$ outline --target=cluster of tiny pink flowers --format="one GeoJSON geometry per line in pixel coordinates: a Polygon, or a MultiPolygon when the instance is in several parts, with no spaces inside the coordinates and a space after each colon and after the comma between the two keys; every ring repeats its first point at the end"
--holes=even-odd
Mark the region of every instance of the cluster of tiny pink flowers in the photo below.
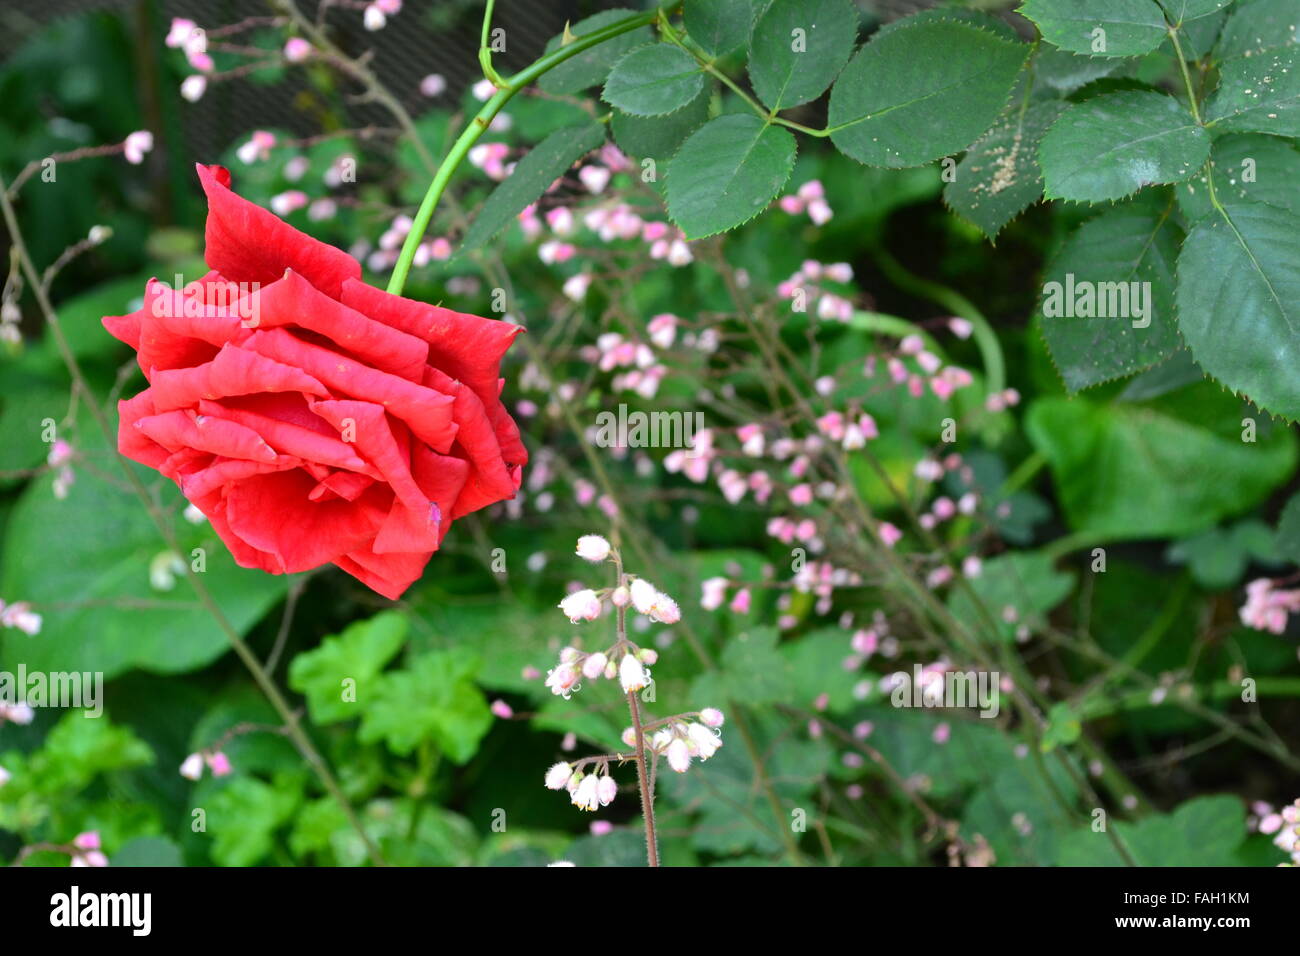
{"type": "Polygon", "coordinates": [[[779,208],[791,215],[799,215],[806,212],[810,220],[816,225],[823,225],[833,217],[833,211],[826,200],[823,185],[819,180],[810,180],[799,187],[795,193],[782,196],[778,201],[779,208]]]}
{"type": "MultiPolygon", "coordinates": [[[[722,745],[721,735],[717,730],[724,722],[723,712],[715,708],[707,708],[698,713],[699,721],[680,718],[671,720],[652,735],[649,746],[653,752],[664,757],[671,769],[682,774],[688,770],[693,759],[705,761],[712,757],[722,745]]],[[[635,728],[628,728],[623,731],[622,741],[629,746],[635,746],[635,728]]]]}
{"type": "MultiPolygon", "coordinates": [[[[643,578],[633,576],[627,585],[603,589],[580,588],[570,593],[557,605],[572,623],[595,620],[601,615],[605,599],[618,608],[631,606],[639,613],[658,623],[675,624],[680,618],[680,610],[675,600],[643,578]]],[[[614,553],[612,547],[606,539],[598,535],[586,535],[579,539],[576,555],[593,562],[602,562],[610,559],[614,553]]]]}
{"type": "Polygon", "coordinates": [[[620,650],[616,648],[600,652],[584,652],[570,645],[560,651],[558,664],[547,672],[545,684],[555,695],[568,699],[581,688],[581,679],[597,680],[602,677],[611,680],[617,679],[624,693],[638,692],[648,686],[651,680],[649,666],[657,661],[657,652],[652,649],[628,647],[620,650]]]}
{"type": "Polygon", "coordinates": [[[71,867],[106,867],[110,864],[107,856],[102,852],[100,837],[98,831],[87,831],[77,835],[73,841],[70,849],[71,867]]]}
{"type": "Polygon", "coordinates": [[[232,764],[224,752],[218,751],[202,751],[189,754],[182,763],[179,770],[181,776],[192,781],[197,781],[202,778],[205,766],[216,777],[227,776],[233,772],[232,764]]]}
{"type": "Polygon", "coordinates": [[[1263,834],[1273,836],[1274,845],[1290,855],[1291,863],[1280,864],[1284,866],[1300,866],[1300,799],[1275,811],[1270,805],[1261,802],[1254,805],[1255,818],[1252,822],[1257,830],[1263,834]]]}
{"type": "MultiPolygon", "coordinates": [[[[372,271],[381,272],[392,268],[399,256],[401,248],[413,225],[412,218],[403,214],[395,217],[378,239],[378,248],[369,254],[366,261],[368,266],[372,271]]],[[[412,262],[415,267],[422,267],[433,261],[445,261],[451,258],[453,251],[452,245],[446,237],[438,236],[423,240],[417,247],[412,262]]]]}
{"type": "Polygon", "coordinates": [[[844,285],[853,281],[853,269],[847,262],[824,264],[814,260],[806,260],[796,272],[777,286],[777,294],[783,298],[793,300],[796,311],[805,311],[805,303],[816,300],[817,306],[817,315],[820,319],[847,322],[852,318],[854,309],[851,300],[840,294],[827,290],[822,283],[828,281],[844,285]]]}
{"type": "MultiPolygon", "coordinates": [[[[910,395],[920,399],[928,385],[932,393],[942,400],[947,400],[958,390],[973,385],[973,378],[968,370],[955,366],[944,366],[941,359],[927,348],[921,335],[913,334],[904,337],[899,343],[898,354],[888,358],[885,363],[887,376],[896,385],[905,385],[910,395]],[[908,358],[918,371],[908,368],[908,358]]],[[[864,376],[874,378],[878,364],[876,356],[870,356],[864,368],[864,376]]],[[[1013,389],[1001,394],[1003,404],[1015,404],[1020,399],[1013,389]],[[1007,397],[1014,394],[1014,400],[1007,397]]]]}
{"type": "Polygon", "coordinates": [[[569,791],[572,804],[582,810],[593,811],[610,804],[617,795],[618,785],[609,772],[608,762],[602,762],[597,770],[587,774],[566,762],[558,762],[549,769],[545,778],[545,785],[548,789],[569,791]]]}
{"type": "Polygon", "coordinates": [[[1277,587],[1277,582],[1265,577],[1251,581],[1246,588],[1247,601],[1239,610],[1240,621],[1248,627],[1281,635],[1286,629],[1289,614],[1300,611],[1300,589],[1283,589],[1277,587]]]}
{"type": "Polygon", "coordinates": [[[34,636],[40,633],[42,625],[42,616],[32,611],[28,602],[17,602],[9,604],[0,599],[0,626],[14,628],[30,636],[34,636]]]}
{"type": "MultiPolygon", "coordinates": [[[[651,345],[626,339],[621,333],[609,332],[599,336],[595,344],[583,347],[579,353],[583,359],[595,365],[603,372],[623,370],[613,378],[612,387],[618,391],[633,391],[647,399],[654,397],[662,380],[667,376],[668,368],[659,362],[651,345]]],[[[675,329],[676,317],[668,314],[655,317],[650,324],[651,342],[655,341],[656,331],[661,342],[664,337],[662,330],[666,321],[671,321],[675,329]]]]}

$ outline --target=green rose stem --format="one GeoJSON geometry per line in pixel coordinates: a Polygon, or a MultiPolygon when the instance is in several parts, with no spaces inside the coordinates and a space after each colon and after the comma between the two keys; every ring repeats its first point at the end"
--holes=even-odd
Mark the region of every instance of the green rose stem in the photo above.
{"type": "Polygon", "coordinates": [[[486,44],[494,0],[489,0],[485,12],[480,59],[488,79],[498,87],[453,143],[439,167],[414,218],[387,287],[389,294],[400,294],[406,282],[416,251],[428,228],[438,203],[457,168],[503,107],[519,91],[559,64],[592,47],[629,31],[654,23],[661,13],[659,9],[627,18],[587,34],[574,37],[566,44],[542,57],[518,73],[508,78],[501,78],[491,66],[490,52],[486,44]]]}
{"type": "MultiPolygon", "coordinates": [[[[211,615],[284,723],[285,731],[326,790],[338,803],[365,846],[372,863],[381,867],[385,862],[376,844],[372,841],[326,763],[303,730],[297,713],[290,707],[265,668],[226,617],[196,571],[186,562],[186,572],[197,597],[211,615]]],[[[74,393],[84,397],[88,408],[111,448],[116,449],[116,434],[93,394],[69,345],[60,322],[27,250],[4,180],[0,176],[0,205],[14,252],[27,279],[72,380],[74,393]]],[[[128,460],[117,452],[116,457],[122,467],[128,482],[141,501],[168,547],[175,553],[183,552],[165,516],[128,460]]]]}

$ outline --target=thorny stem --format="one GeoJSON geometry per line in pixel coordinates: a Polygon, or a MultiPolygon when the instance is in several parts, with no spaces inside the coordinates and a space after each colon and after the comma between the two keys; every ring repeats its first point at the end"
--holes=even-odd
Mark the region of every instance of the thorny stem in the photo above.
{"type": "MultiPolygon", "coordinates": [[[[191,586],[273,707],[284,722],[285,730],[304,759],[311,767],[328,793],[336,800],[363,842],[371,861],[378,866],[386,865],[382,855],[364,828],[353,807],[339,786],[326,762],[314,746],[300,724],[298,714],[291,708],[251,649],[230,623],[199,575],[188,562],[183,562],[191,586]]],[[[116,449],[116,437],[108,418],[96,402],[63,331],[61,323],[40,280],[25,244],[4,181],[0,176],[0,204],[12,245],[74,384],[87,398],[86,405],[110,447],[116,449]]],[[[167,545],[173,552],[182,553],[179,544],[167,520],[132,466],[120,453],[114,451],[114,456],[120,464],[132,489],[140,499],[167,545]]]]}
{"type": "MultiPolygon", "coordinates": [[[[653,802],[650,792],[646,763],[645,730],[642,723],[637,690],[631,690],[626,694],[635,735],[635,757],[646,839],[648,866],[653,867],[659,866],[653,802]]],[[[626,653],[631,653],[626,630],[626,603],[617,607],[617,644],[626,653]]],[[[616,548],[613,553],[617,574],[617,586],[622,589],[628,586],[621,555],[616,548]]]]}

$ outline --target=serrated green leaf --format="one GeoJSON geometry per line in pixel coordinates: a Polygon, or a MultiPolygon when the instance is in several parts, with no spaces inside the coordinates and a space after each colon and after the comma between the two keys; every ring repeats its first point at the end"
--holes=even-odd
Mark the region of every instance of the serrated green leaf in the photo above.
{"type": "Polygon", "coordinates": [[[1169,20],[1176,25],[1211,15],[1228,6],[1234,0],[1160,0],[1161,4],[1168,15],[1169,20]]]}
{"type": "Polygon", "coordinates": [[[670,115],[659,117],[645,117],[633,116],[614,110],[611,126],[615,141],[626,154],[643,159],[650,158],[665,167],[687,137],[707,121],[709,110],[709,97],[703,91],[695,100],[670,115]]]}
{"type": "Polygon", "coordinates": [[[1289,475],[1296,462],[1295,438],[1286,431],[1261,422],[1256,443],[1241,441],[1242,402],[1208,382],[1166,395],[1148,404],[1101,404],[1078,397],[1040,399],[1030,406],[1025,428],[1034,447],[1048,459],[1061,505],[1071,529],[1121,538],[1180,536],[1197,532],[1256,504],[1289,475]]]}
{"type": "Polygon", "coordinates": [[[1092,202],[1120,199],[1147,185],[1179,182],[1189,178],[1207,161],[1211,143],[1209,135],[1175,99],[1157,92],[1125,91],[1101,95],[1071,106],[1044,135],[1039,150],[1047,197],[1092,202]]]}
{"type": "MultiPolygon", "coordinates": [[[[1300,216],[1300,190],[1296,185],[1300,180],[1300,152],[1290,143],[1279,138],[1255,134],[1234,134],[1216,140],[1212,148],[1211,159],[1216,194],[1221,203],[1262,203],[1280,207],[1300,216]]],[[[1203,169],[1200,175],[1178,186],[1178,203],[1188,220],[1194,222],[1214,212],[1205,173],[1203,169]]]]}
{"type": "Polygon", "coordinates": [[[690,38],[708,54],[715,56],[727,53],[743,45],[749,37],[755,12],[753,0],[686,0],[683,9],[683,21],[690,38]]]}
{"type": "Polygon", "coordinates": [[[833,143],[848,156],[869,165],[896,167],[917,166],[965,148],[990,126],[1005,107],[1030,48],[955,20],[930,20],[881,32],[859,51],[835,83],[830,96],[828,121],[833,143]]]}
{"type": "Polygon", "coordinates": [[[1294,0],[1240,0],[1231,12],[1222,32],[1215,52],[1218,59],[1227,60],[1236,57],[1257,55],[1277,48],[1300,43],[1300,20],[1294,0]]]}
{"type": "Polygon", "coordinates": [[[1300,376],[1295,375],[1300,356],[1300,218],[1294,213],[1274,206],[1252,203],[1232,203],[1199,221],[1188,235],[1179,257],[1176,302],[1180,330],[1198,363],[1225,386],[1243,394],[1265,410],[1292,419],[1300,418],[1300,376]]]}
{"type": "Polygon", "coordinates": [[[765,105],[774,110],[790,108],[816,98],[830,85],[852,53],[857,31],[857,12],[848,0],[772,0],[754,25],[749,48],[749,76],[755,92],[765,105]]]}
{"type": "Polygon", "coordinates": [[[972,145],[956,168],[953,181],[946,186],[944,196],[949,207],[979,227],[990,240],[1019,213],[1042,197],[1042,176],[1037,159],[1037,147],[1042,135],[1066,107],[1060,101],[1047,101],[1034,104],[1026,109],[1015,108],[972,145]]]}
{"type": "Polygon", "coordinates": [[[703,74],[695,59],[679,47],[660,43],[635,49],[617,62],[607,78],[602,95],[603,100],[627,114],[649,117],[666,115],[684,107],[698,96],[703,88],[703,74]]]}
{"type": "Polygon", "coordinates": [[[1044,297],[1040,307],[1043,333],[1053,361],[1071,393],[1151,367],[1171,356],[1180,347],[1173,298],[1176,260],[1182,233],[1171,217],[1172,206],[1153,203],[1132,203],[1107,211],[1080,227],[1053,258],[1043,273],[1044,297]],[[1090,307],[1080,310],[1079,291],[1092,295],[1090,307]]]}
{"type": "Polygon", "coordinates": [[[382,675],[374,687],[373,700],[366,708],[359,734],[363,742],[371,743],[383,740],[394,753],[405,756],[423,741],[430,740],[453,762],[463,765],[476,753],[481,740],[491,725],[492,716],[486,700],[472,679],[479,669],[479,660],[467,651],[456,649],[425,652],[414,659],[408,667],[382,675]]]}
{"type": "Polygon", "coordinates": [[[1121,63],[1118,59],[1080,55],[1063,49],[1041,45],[1034,58],[1033,69],[1035,80],[1061,93],[1070,93],[1095,80],[1105,77],[1120,67],[1121,63]]]}
{"type": "Polygon", "coordinates": [[[1278,136],[1300,137],[1300,47],[1290,46],[1251,56],[1244,56],[1222,63],[1219,87],[1207,102],[1205,115],[1207,124],[1217,131],[1257,132],[1278,136]]]}
{"type": "Polygon", "coordinates": [[[764,123],[759,117],[747,113],[722,116],[708,122],[685,141],[671,163],[667,175],[668,210],[671,217],[691,240],[730,229],[750,219],[763,209],[785,184],[793,167],[796,149],[795,139],[788,130],[764,123]]]}
{"type": "Polygon", "coordinates": [[[289,686],[306,696],[309,712],[314,722],[323,724],[358,717],[374,698],[374,688],[384,667],[401,648],[406,638],[408,623],[404,615],[394,611],[385,611],[369,619],[351,623],[341,634],[328,637],[315,649],[298,654],[289,667],[289,686]]]}
{"type": "MultiPolygon", "coordinates": [[[[574,94],[603,83],[613,65],[629,51],[652,40],[653,36],[648,26],[621,34],[587,49],[550,69],[538,79],[540,89],[553,94],[574,94]]],[[[600,12],[569,26],[569,33],[575,37],[582,37],[636,15],[637,11],[619,8],[600,12]]],[[[563,36],[559,35],[549,39],[545,49],[548,53],[560,48],[563,36]]]]}
{"type": "Polygon", "coordinates": [[[498,185],[486,201],[464,236],[457,253],[462,255],[481,246],[507,225],[527,206],[538,199],[553,182],[567,171],[572,164],[604,142],[604,128],[595,122],[560,130],[548,136],[519,161],[508,178],[498,185]]]}
{"type": "Polygon", "coordinates": [[[1018,11],[1037,25],[1044,39],[1056,46],[1080,54],[1116,57],[1140,56],[1156,50],[1168,36],[1165,18],[1161,9],[1154,0],[1026,0],[1018,11]]]}

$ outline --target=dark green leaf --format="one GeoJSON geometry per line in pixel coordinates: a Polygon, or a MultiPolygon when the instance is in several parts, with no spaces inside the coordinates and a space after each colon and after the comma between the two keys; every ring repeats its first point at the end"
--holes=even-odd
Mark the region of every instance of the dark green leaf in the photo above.
{"type": "Polygon", "coordinates": [[[1250,56],[1239,57],[1222,63],[1219,87],[1207,102],[1205,115],[1208,125],[1218,131],[1258,132],[1278,136],[1300,137],[1300,47],[1290,46],[1250,56]]]}
{"type": "Polygon", "coordinates": [[[1163,43],[1168,36],[1166,22],[1161,9],[1154,0],[1025,0],[1019,12],[1035,23],[1046,40],[1056,46],[1079,54],[1117,57],[1139,56],[1153,51],[1163,43]]]}
{"type": "Polygon", "coordinates": [[[755,12],[753,0],[686,0],[683,9],[683,20],[690,38],[707,53],[716,56],[730,52],[745,43],[749,36],[755,12]]]}
{"type": "Polygon", "coordinates": [[[1243,394],[1264,409],[1291,419],[1300,418],[1300,334],[1300,217],[1288,210],[1257,203],[1231,203],[1195,224],[1184,244],[1178,262],[1177,310],[1180,330],[1198,363],[1227,387],[1243,394]]]}
{"type": "Polygon", "coordinates": [[[1175,264],[1182,233],[1171,218],[1172,204],[1132,203],[1108,211],[1081,226],[1047,265],[1044,274],[1044,297],[1040,307],[1043,333],[1054,363],[1071,393],[1148,368],[1169,357],[1180,345],[1174,311],[1175,264]]]}
{"type": "Polygon", "coordinates": [[[1209,156],[1210,136],[1175,99],[1158,92],[1124,91],[1095,97],[1071,106],[1044,135],[1039,150],[1047,197],[1091,202],[1120,199],[1147,185],[1180,182],[1193,176],[1209,156]]]}
{"type": "Polygon", "coordinates": [[[1034,104],[1026,109],[1014,108],[972,146],[956,168],[954,180],[945,187],[944,198],[950,208],[979,227],[990,240],[1019,213],[1042,197],[1042,176],[1037,159],[1038,143],[1044,133],[1066,107],[1060,101],[1047,101],[1034,104]]]}
{"type": "Polygon", "coordinates": [[[992,124],[1006,104],[1030,48],[967,24],[951,20],[932,20],[883,31],[863,47],[841,74],[831,92],[828,121],[833,142],[842,152],[868,165],[899,167],[919,165],[965,148],[992,124]]]}
{"type": "Polygon", "coordinates": [[[616,110],[613,114],[612,129],[615,141],[626,154],[642,159],[654,159],[656,163],[665,166],[688,136],[708,120],[709,100],[707,94],[701,93],[696,99],[678,111],[664,117],[645,117],[631,116],[616,110]]]}
{"type": "MultiPolygon", "coordinates": [[[[1279,138],[1255,134],[1227,135],[1213,144],[1211,158],[1216,194],[1221,203],[1263,203],[1287,209],[1300,217],[1300,152],[1292,144],[1279,138]]],[[[1197,221],[1213,212],[1204,170],[1198,176],[1178,186],[1178,199],[1180,207],[1189,221],[1197,221]]]]}
{"type": "Polygon", "coordinates": [[[849,58],[856,40],[857,12],[848,0],[772,0],[755,24],[750,39],[749,75],[756,94],[770,108],[777,110],[799,105],[815,98],[827,88],[849,58]]]}
{"type": "Polygon", "coordinates": [[[701,69],[693,57],[678,47],[666,44],[653,44],[633,50],[615,64],[604,86],[603,99],[625,113],[644,117],[662,116],[676,111],[696,99],[703,89],[703,79],[701,69]]]}
{"type": "Polygon", "coordinates": [[[1224,60],[1244,56],[1254,56],[1277,48],[1300,43],[1300,20],[1297,16],[1294,0],[1239,0],[1232,10],[1222,32],[1216,51],[1217,59],[1224,60]]]}
{"type": "Polygon", "coordinates": [[[731,229],[761,212],[787,181],[794,164],[796,146],[794,137],[788,130],[765,123],[755,115],[745,113],[723,116],[708,122],[685,141],[671,163],[667,178],[668,208],[670,215],[691,240],[731,229]]]}

